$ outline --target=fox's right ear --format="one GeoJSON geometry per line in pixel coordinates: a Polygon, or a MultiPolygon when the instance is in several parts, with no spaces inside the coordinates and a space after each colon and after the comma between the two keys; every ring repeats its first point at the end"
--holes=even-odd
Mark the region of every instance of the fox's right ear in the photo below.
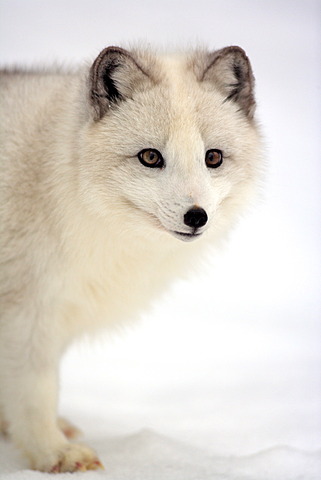
{"type": "Polygon", "coordinates": [[[95,60],[90,70],[90,75],[89,79],[90,85],[90,102],[94,112],[94,118],[96,121],[102,118],[110,109],[121,101],[131,98],[134,91],[140,90],[146,87],[146,85],[151,83],[151,79],[149,75],[138,62],[131,53],[119,47],[115,47],[111,46],[104,49],[95,60]]]}

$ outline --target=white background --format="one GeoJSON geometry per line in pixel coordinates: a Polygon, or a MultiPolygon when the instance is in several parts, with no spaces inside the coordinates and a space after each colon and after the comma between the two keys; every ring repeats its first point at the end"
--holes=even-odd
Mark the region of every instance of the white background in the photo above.
{"type": "MultiPolygon", "coordinates": [[[[213,49],[233,44],[242,46],[250,57],[257,82],[258,115],[265,138],[267,170],[262,198],[237,228],[222,252],[216,252],[194,278],[176,285],[137,325],[121,334],[72,348],[62,363],[61,412],[84,429],[86,441],[96,448],[107,469],[101,476],[109,480],[196,479],[248,479],[259,480],[316,479],[321,477],[320,274],[320,161],[320,2],[309,0],[233,0],[164,1],[0,0],[0,65],[26,65],[52,63],[74,64],[95,57],[102,48],[111,44],[126,46],[139,40],[161,47],[204,44],[213,49]]],[[[39,478],[46,475],[27,471],[26,463],[8,442],[0,441],[0,479],[39,478]]],[[[88,473],[86,478],[97,478],[98,473],[88,473]]]]}

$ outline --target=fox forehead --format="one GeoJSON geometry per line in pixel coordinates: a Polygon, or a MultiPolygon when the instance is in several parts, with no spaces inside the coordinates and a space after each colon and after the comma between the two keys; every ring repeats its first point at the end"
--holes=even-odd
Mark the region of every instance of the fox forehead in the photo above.
{"type": "Polygon", "coordinates": [[[113,131],[113,135],[108,135],[109,139],[114,140],[121,139],[119,149],[124,148],[124,155],[128,149],[136,151],[144,147],[152,147],[162,150],[167,146],[173,150],[186,150],[215,147],[212,143],[223,144],[228,144],[229,130],[238,120],[235,107],[228,104],[224,105],[224,97],[218,92],[210,92],[200,86],[196,78],[189,72],[188,76],[184,74],[184,66],[179,62],[170,61],[170,68],[166,73],[166,78],[147,91],[137,93],[129,100],[120,104],[116,112],[102,120],[99,127],[103,125],[107,132],[113,131]],[[236,117],[234,123],[231,118],[231,113],[236,117]]]}

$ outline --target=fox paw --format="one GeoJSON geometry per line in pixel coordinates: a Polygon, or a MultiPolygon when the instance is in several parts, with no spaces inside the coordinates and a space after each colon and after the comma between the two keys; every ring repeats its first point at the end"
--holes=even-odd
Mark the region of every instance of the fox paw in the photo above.
{"type": "Polygon", "coordinates": [[[45,464],[42,460],[40,463],[36,462],[32,465],[33,469],[51,473],[73,472],[90,470],[105,469],[93,450],[83,445],[73,444],[66,444],[58,453],[54,462],[50,461],[49,464],[45,464]]]}

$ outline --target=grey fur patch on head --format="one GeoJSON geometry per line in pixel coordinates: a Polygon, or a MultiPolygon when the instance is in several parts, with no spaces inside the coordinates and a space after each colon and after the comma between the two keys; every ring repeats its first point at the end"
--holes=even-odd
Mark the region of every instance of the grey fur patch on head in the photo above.
{"type": "Polygon", "coordinates": [[[194,71],[200,82],[209,82],[215,85],[225,97],[225,101],[233,101],[237,103],[248,118],[253,119],[255,108],[254,87],[255,81],[250,62],[243,49],[237,46],[230,46],[210,53],[204,52],[199,52],[194,58],[193,65],[194,71]]]}

